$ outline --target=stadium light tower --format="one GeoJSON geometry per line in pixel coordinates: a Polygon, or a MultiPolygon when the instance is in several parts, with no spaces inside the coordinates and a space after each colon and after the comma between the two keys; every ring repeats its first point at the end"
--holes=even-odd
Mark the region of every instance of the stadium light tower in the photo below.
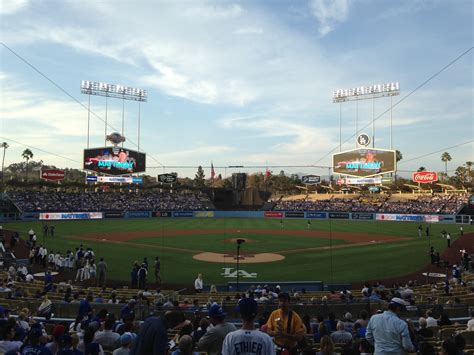
{"type": "Polygon", "coordinates": [[[89,148],[90,124],[90,95],[104,96],[106,99],[105,126],[105,138],[107,135],[107,117],[108,97],[123,99],[122,112],[122,136],[124,136],[124,110],[125,100],[138,101],[139,106],[138,109],[138,152],[140,149],[140,118],[141,110],[140,106],[141,102],[147,102],[148,94],[146,90],[142,89],[129,87],[121,85],[117,85],[99,82],[85,80],[81,80],[81,93],[89,95],[88,106],[88,121],[87,144],[87,148],[89,148]]]}
{"type": "Polygon", "coordinates": [[[392,107],[393,109],[392,100],[393,96],[396,96],[400,94],[400,87],[399,82],[393,82],[391,83],[379,84],[368,86],[363,86],[354,88],[335,90],[333,93],[333,103],[339,103],[340,106],[339,111],[339,138],[340,142],[339,147],[339,151],[342,151],[342,103],[349,101],[356,101],[356,137],[358,133],[358,101],[368,99],[372,99],[372,147],[375,147],[375,98],[390,97],[390,148],[391,150],[393,145],[392,132],[392,107]]]}

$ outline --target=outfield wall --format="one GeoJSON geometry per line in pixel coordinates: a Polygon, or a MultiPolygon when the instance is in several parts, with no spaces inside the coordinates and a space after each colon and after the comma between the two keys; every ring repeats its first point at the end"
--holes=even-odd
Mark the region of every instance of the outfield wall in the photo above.
{"type": "Polygon", "coordinates": [[[52,212],[48,213],[30,212],[23,213],[20,218],[22,220],[40,220],[44,221],[49,220],[81,220],[104,219],[120,218],[131,219],[154,218],[253,218],[278,219],[338,220],[391,221],[407,222],[452,224],[457,223],[470,223],[470,216],[414,214],[380,213],[358,212],[335,212],[313,211],[129,211],[125,212],[121,211],[108,211],[104,212],[52,212]]]}

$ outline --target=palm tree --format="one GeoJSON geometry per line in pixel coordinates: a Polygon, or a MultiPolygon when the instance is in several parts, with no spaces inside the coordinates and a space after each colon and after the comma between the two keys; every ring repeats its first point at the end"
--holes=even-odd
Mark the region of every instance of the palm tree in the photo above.
{"type": "Polygon", "coordinates": [[[7,142],[3,142],[0,147],[4,149],[2,163],[2,186],[4,182],[4,164],[6,149],[10,148],[7,142]]]}
{"type": "Polygon", "coordinates": [[[401,159],[402,161],[403,157],[402,153],[398,150],[396,150],[396,160],[397,164],[401,159]]]}
{"type": "Polygon", "coordinates": [[[451,161],[452,159],[449,153],[448,152],[444,152],[441,157],[441,159],[445,164],[445,171],[447,177],[447,162],[451,161]]]}
{"type": "Polygon", "coordinates": [[[426,168],[424,166],[420,166],[422,167],[419,167],[417,171],[420,172],[426,171],[426,168]]]}
{"type": "Polygon", "coordinates": [[[26,174],[25,179],[27,183],[28,175],[28,164],[30,159],[33,158],[33,154],[31,150],[27,148],[23,151],[22,156],[25,160],[26,158],[26,174]]]}
{"type": "Polygon", "coordinates": [[[471,182],[472,180],[471,174],[471,170],[473,163],[472,161],[467,161],[465,164],[467,168],[467,178],[468,182],[471,182]]]}

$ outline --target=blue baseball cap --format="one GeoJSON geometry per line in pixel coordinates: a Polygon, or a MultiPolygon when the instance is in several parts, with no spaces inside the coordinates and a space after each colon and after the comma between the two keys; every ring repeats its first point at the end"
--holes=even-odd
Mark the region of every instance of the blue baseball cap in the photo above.
{"type": "Polygon", "coordinates": [[[127,345],[131,343],[132,341],[132,336],[128,331],[120,336],[120,344],[123,345],[127,345]]]}
{"type": "Polygon", "coordinates": [[[255,317],[258,313],[258,305],[256,301],[252,298],[244,298],[240,300],[238,304],[237,311],[242,315],[250,317],[255,317]]]}
{"type": "Polygon", "coordinates": [[[226,314],[221,307],[217,304],[214,304],[210,307],[209,312],[209,317],[214,318],[212,317],[219,318],[223,318],[227,315],[226,314]]]}

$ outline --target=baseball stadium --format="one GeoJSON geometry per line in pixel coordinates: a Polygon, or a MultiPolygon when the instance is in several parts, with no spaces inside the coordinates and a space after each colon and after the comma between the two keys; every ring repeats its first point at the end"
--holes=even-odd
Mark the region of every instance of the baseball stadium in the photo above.
{"type": "MultiPolygon", "coordinates": [[[[349,44],[333,36],[351,12],[366,5],[336,1],[308,1],[308,5],[279,3],[269,16],[260,13],[267,4],[171,4],[142,4],[148,10],[111,8],[109,3],[59,4],[2,3],[0,17],[11,27],[22,22],[26,33],[9,33],[2,44],[0,130],[2,159],[0,196],[0,354],[206,355],[474,354],[474,188],[472,114],[472,46],[457,53],[432,53],[434,65],[398,58],[399,69],[362,62],[359,75],[346,64],[363,53],[339,54],[357,43],[354,26],[349,44]],[[193,30],[181,29],[187,35],[154,47],[154,38],[137,31],[133,13],[144,23],[157,22],[147,16],[158,8],[165,10],[156,17],[165,23],[192,23],[193,30]],[[40,18],[54,4],[61,15],[78,26],[71,30],[57,18],[30,27],[21,13],[40,18]],[[301,51],[297,29],[309,48],[308,57],[322,67],[306,71],[307,61],[279,54],[301,51]],[[271,27],[276,17],[282,21],[269,39],[268,29],[232,22],[244,13],[271,27]],[[123,44],[114,41],[117,28],[104,20],[110,15],[113,23],[127,23],[132,37],[123,36],[123,44]],[[312,53],[316,36],[318,45],[334,55],[336,67],[312,53]],[[310,91],[327,90],[325,100],[307,98],[293,82],[310,91]],[[436,79],[444,82],[457,96],[436,90],[436,79]],[[208,36],[231,34],[224,46],[208,36]],[[309,72],[321,76],[321,84],[306,80],[309,72]],[[317,20],[317,31],[306,24],[308,16],[317,20]],[[80,22],[89,15],[103,26],[80,22]],[[59,25],[52,32],[45,30],[44,23],[59,25]],[[108,82],[81,79],[94,75],[108,82]],[[216,79],[221,70],[226,73],[226,81],[216,79]],[[397,74],[405,81],[385,81],[397,74]],[[183,117],[203,117],[199,124],[183,117]],[[216,46],[211,50],[203,44],[208,40],[216,46]],[[177,55],[183,47],[192,55],[177,55]],[[340,78],[343,67],[349,84],[340,78]]],[[[389,4],[391,12],[376,10],[373,22],[381,25],[394,14],[418,22],[413,13],[429,11],[389,4]]],[[[407,44],[417,26],[407,21],[410,32],[400,44],[416,58],[426,58],[407,44]]],[[[448,16],[453,6],[441,3],[433,11],[448,16]]]]}

